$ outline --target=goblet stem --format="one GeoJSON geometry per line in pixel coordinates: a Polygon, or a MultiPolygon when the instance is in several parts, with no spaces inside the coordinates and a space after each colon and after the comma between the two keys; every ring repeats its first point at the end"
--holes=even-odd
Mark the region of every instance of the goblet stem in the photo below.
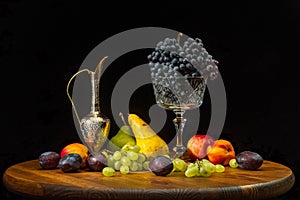
{"type": "Polygon", "coordinates": [[[185,125],[186,119],[182,117],[185,111],[174,111],[176,115],[176,116],[173,121],[173,122],[175,126],[176,134],[176,145],[173,149],[173,150],[175,153],[174,158],[182,156],[182,154],[186,151],[186,147],[183,144],[182,140],[183,130],[185,125]]]}

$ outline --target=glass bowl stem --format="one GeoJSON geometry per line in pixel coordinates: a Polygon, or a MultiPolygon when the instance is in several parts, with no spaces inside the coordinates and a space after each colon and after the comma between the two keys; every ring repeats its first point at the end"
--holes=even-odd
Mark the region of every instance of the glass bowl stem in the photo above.
{"type": "Polygon", "coordinates": [[[174,158],[179,157],[186,151],[186,147],[183,144],[182,138],[184,126],[185,126],[186,119],[183,116],[183,115],[185,111],[183,110],[179,110],[181,111],[174,111],[176,115],[176,116],[173,120],[174,126],[175,124],[176,136],[176,145],[173,149],[173,150],[175,153],[174,158]]]}

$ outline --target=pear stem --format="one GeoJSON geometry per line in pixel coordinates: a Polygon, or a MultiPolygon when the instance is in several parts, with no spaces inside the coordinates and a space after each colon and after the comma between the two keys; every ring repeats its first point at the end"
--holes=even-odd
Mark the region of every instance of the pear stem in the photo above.
{"type": "Polygon", "coordinates": [[[126,126],[127,124],[125,120],[122,112],[120,112],[119,115],[124,125],[126,126]]]}

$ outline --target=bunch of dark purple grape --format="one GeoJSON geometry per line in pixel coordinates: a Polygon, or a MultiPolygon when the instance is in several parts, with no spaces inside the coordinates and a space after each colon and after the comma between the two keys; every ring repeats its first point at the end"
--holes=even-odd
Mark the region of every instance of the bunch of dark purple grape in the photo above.
{"type": "Polygon", "coordinates": [[[191,78],[199,76],[203,76],[205,78],[209,78],[213,81],[217,76],[218,72],[218,68],[217,66],[218,62],[210,56],[203,46],[201,39],[197,38],[195,39],[189,38],[184,42],[182,48],[180,45],[178,39],[172,38],[165,38],[164,40],[159,42],[153,52],[147,57],[148,59],[152,78],[163,77],[174,77],[183,76],[187,78],[191,78]]]}

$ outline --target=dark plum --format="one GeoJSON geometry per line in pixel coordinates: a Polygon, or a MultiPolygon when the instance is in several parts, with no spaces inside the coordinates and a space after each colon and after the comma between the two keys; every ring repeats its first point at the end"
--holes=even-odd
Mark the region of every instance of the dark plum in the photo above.
{"type": "Polygon", "coordinates": [[[263,163],[263,159],[262,156],[255,152],[249,151],[243,151],[236,155],[236,160],[238,164],[239,167],[243,169],[254,170],[258,169],[263,163]]]}
{"type": "Polygon", "coordinates": [[[40,166],[44,169],[53,169],[57,168],[60,158],[60,155],[56,152],[50,151],[49,151],[42,153],[39,157],[39,162],[40,166]]]}
{"type": "Polygon", "coordinates": [[[95,171],[102,171],[103,168],[106,167],[107,160],[105,156],[102,154],[96,155],[94,156],[93,154],[89,154],[89,155],[87,159],[88,166],[90,170],[95,171]]]}
{"type": "Polygon", "coordinates": [[[165,156],[155,156],[149,163],[149,170],[153,172],[155,175],[160,176],[165,176],[169,174],[173,171],[173,163],[171,159],[165,156]]]}
{"type": "Polygon", "coordinates": [[[75,172],[79,170],[81,166],[82,162],[82,159],[80,155],[75,153],[71,153],[73,154],[67,154],[63,157],[60,160],[58,166],[63,172],[75,172]]]}

